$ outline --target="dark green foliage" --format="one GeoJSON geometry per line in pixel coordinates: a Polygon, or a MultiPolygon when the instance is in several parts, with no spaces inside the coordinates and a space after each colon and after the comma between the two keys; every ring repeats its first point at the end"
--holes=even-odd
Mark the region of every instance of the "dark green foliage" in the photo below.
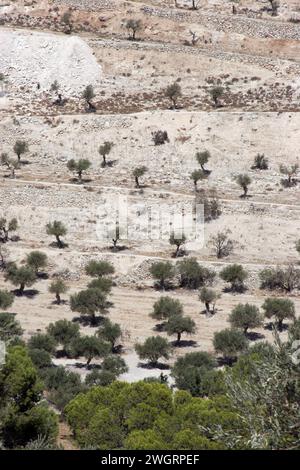
{"type": "Polygon", "coordinates": [[[101,278],[94,279],[90,282],[88,284],[88,288],[94,288],[98,289],[103,292],[103,293],[108,294],[110,293],[113,285],[113,281],[111,279],[103,277],[99,277],[101,278]]]}
{"type": "Polygon", "coordinates": [[[242,188],[244,192],[242,196],[245,197],[247,196],[248,192],[248,188],[251,183],[251,178],[246,174],[239,174],[235,179],[238,185],[242,188]]]}
{"type": "Polygon", "coordinates": [[[265,156],[264,154],[257,154],[255,158],[254,157],[254,162],[253,169],[263,170],[267,170],[268,168],[268,160],[265,156]]]}
{"type": "Polygon", "coordinates": [[[9,240],[9,236],[10,232],[15,232],[18,228],[18,222],[16,218],[12,218],[9,222],[7,219],[1,216],[0,221],[0,242],[6,243],[9,240]]]}
{"type": "Polygon", "coordinates": [[[279,298],[267,298],[263,303],[262,307],[265,313],[265,318],[270,318],[274,317],[277,322],[278,328],[280,332],[283,327],[283,321],[286,319],[295,319],[295,306],[293,302],[289,299],[279,298]]]}
{"type": "Polygon", "coordinates": [[[186,241],[186,236],[183,234],[179,235],[172,233],[169,241],[171,245],[175,245],[176,246],[176,250],[174,254],[174,256],[175,258],[179,256],[181,249],[182,245],[184,245],[186,241]]]}
{"type": "Polygon", "coordinates": [[[268,268],[261,271],[259,275],[261,282],[261,288],[265,289],[274,290],[278,289],[290,292],[295,289],[300,287],[300,270],[295,268],[295,267],[291,265],[286,268],[268,268]]]}
{"type": "Polygon", "coordinates": [[[86,265],[85,270],[86,274],[92,277],[101,277],[109,275],[114,274],[115,270],[113,265],[110,263],[106,261],[100,261],[92,260],[86,265]]]}
{"type": "Polygon", "coordinates": [[[246,339],[244,334],[238,330],[232,329],[224,329],[214,334],[213,344],[216,352],[223,354],[224,358],[232,361],[241,353],[245,351],[248,347],[248,343],[246,339]]]}
{"type": "Polygon", "coordinates": [[[88,288],[88,289],[81,291],[78,293],[71,296],[70,301],[71,310],[77,312],[78,312],[82,315],[86,315],[91,317],[92,324],[95,324],[96,320],[96,313],[105,314],[107,309],[107,301],[106,294],[102,291],[96,288],[88,288]]]}
{"type": "Polygon", "coordinates": [[[26,266],[17,267],[16,263],[11,263],[8,267],[6,272],[5,279],[9,281],[14,285],[19,287],[19,294],[21,295],[24,293],[25,287],[30,287],[35,283],[36,279],[36,275],[34,271],[30,267],[26,266]]]}
{"type": "Polygon", "coordinates": [[[184,356],[177,359],[172,369],[172,375],[175,381],[176,387],[180,389],[189,391],[194,396],[211,396],[224,392],[224,385],[222,382],[222,372],[214,370],[217,364],[213,356],[205,352],[193,352],[187,354],[184,356]]]}
{"type": "Polygon", "coordinates": [[[52,223],[48,223],[46,226],[46,233],[49,235],[54,235],[56,239],[57,245],[59,248],[63,248],[65,244],[61,241],[60,237],[65,236],[67,232],[67,230],[65,226],[62,222],[56,220],[52,223]]]}
{"type": "Polygon", "coordinates": [[[9,342],[17,337],[21,336],[23,333],[23,331],[19,322],[15,319],[16,315],[16,314],[4,312],[0,314],[0,340],[5,342],[9,342]]]}
{"type": "Polygon", "coordinates": [[[165,90],[165,96],[171,101],[172,105],[172,109],[176,109],[178,100],[182,95],[181,87],[180,87],[179,83],[175,82],[174,83],[169,85],[165,90]]]}
{"type": "Polygon", "coordinates": [[[116,323],[112,323],[109,319],[105,319],[100,327],[97,331],[97,336],[104,341],[108,342],[111,346],[111,351],[114,352],[116,348],[117,342],[121,337],[122,335],[122,331],[120,325],[116,323]]]}
{"type": "Polygon", "coordinates": [[[225,281],[231,284],[231,290],[234,291],[242,291],[245,287],[243,282],[247,279],[248,275],[247,271],[244,269],[242,265],[234,264],[233,265],[229,265],[222,269],[220,273],[220,277],[225,281]]]}
{"type": "Polygon", "coordinates": [[[183,333],[192,334],[196,333],[196,327],[195,323],[191,318],[187,316],[185,317],[181,315],[173,315],[171,316],[170,316],[164,328],[168,335],[177,335],[177,338],[176,345],[179,345],[181,341],[181,337],[183,333]]]}
{"type": "Polygon", "coordinates": [[[85,386],[82,383],[79,374],[69,371],[60,365],[59,367],[52,367],[46,370],[43,374],[43,379],[46,387],[49,393],[49,399],[57,406],[59,410],[63,410],[67,403],[80,393],[85,390],[85,386]]]}
{"type": "Polygon", "coordinates": [[[28,353],[34,365],[37,369],[43,369],[51,367],[52,365],[51,355],[44,349],[29,349],[28,353]]]}
{"type": "Polygon", "coordinates": [[[28,342],[28,345],[29,349],[38,349],[43,350],[49,353],[49,354],[53,354],[55,352],[57,344],[54,338],[48,334],[37,333],[37,334],[32,335],[28,342]]]}
{"type": "Polygon", "coordinates": [[[21,162],[21,155],[22,155],[27,152],[28,152],[28,144],[26,141],[22,140],[17,140],[14,145],[13,149],[18,158],[18,162],[21,162]]]}
{"type": "Polygon", "coordinates": [[[158,262],[154,262],[150,268],[150,272],[154,279],[158,280],[158,285],[161,289],[165,289],[169,287],[169,283],[174,277],[175,273],[174,266],[168,261],[165,262],[162,261],[158,262]]]}
{"type": "Polygon", "coordinates": [[[147,338],[143,344],[136,343],[135,348],[138,355],[141,360],[148,360],[150,364],[155,366],[160,358],[169,359],[171,349],[169,344],[167,340],[160,336],[154,336],[147,338]]]}
{"type": "Polygon", "coordinates": [[[37,276],[38,274],[40,269],[45,268],[47,265],[47,256],[45,253],[38,251],[32,251],[27,255],[26,259],[26,263],[29,267],[33,269],[36,274],[37,276]]]}
{"type": "Polygon", "coordinates": [[[99,154],[102,156],[103,160],[102,165],[104,168],[107,164],[107,159],[106,161],[107,154],[108,156],[114,146],[113,142],[107,141],[105,141],[104,144],[99,147],[99,154]]]}
{"type": "Polygon", "coordinates": [[[219,100],[222,96],[224,93],[224,89],[220,86],[216,86],[210,90],[210,94],[213,100],[215,108],[219,106],[219,100]]]}
{"type": "Polygon", "coordinates": [[[79,324],[71,322],[65,319],[62,319],[48,325],[47,329],[47,333],[53,338],[55,342],[63,347],[63,351],[67,354],[70,352],[70,347],[71,343],[75,338],[79,337],[79,324]]]}
{"type": "Polygon", "coordinates": [[[211,155],[209,151],[205,150],[206,151],[198,152],[196,154],[196,159],[199,164],[200,165],[202,170],[205,171],[204,165],[208,162],[211,157],[211,155]]]}
{"type": "Polygon", "coordinates": [[[210,305],[213,304],[212,312],[214,315],[215,311],[215,306],[216,302],[219,297],[219,295],[212,289],[206,287],[202,287],[202,288],[199,295],[199,299],[205,304],[206,312],[207,314],[211,314],[210,305]]]}
{"type": "Polygon", "coordinates": [[[133,40],[137,39],[136,38],[136,33],[141,30],[142,30],[143,26],[142,20],[138,19],[131,18],[127,20],[125,25],[126,29],[130,31],[131,33],[130,39],[133,40]]]}
{"type": "Polygon", "coordinates": [[[65,413],[69,424],[74,433],[76,440],[82,448],[91,447],[98,449],[131,449],[138,450],[149,449],[153,450],[196,449],[194,450],[220,448],[222,444],[210,440],[203,429],[208,423],[222,424],[223,428],[236,428],[239,419],[232,413],[224,399],[210,399],[194,398],[187,392],[181,391],[174,393],[164,385],[156,382],[138,382],[133,384],[114,382],[108,387],[94,387],[84,394],[79,395],[66,406],[65,413]]]}
{"type": "Polygon", "coordinates": [[[54,412],[49,410],[49,408],[44,404],[39,403],[42,395],[42,385],[38,377],[38,374],[25,348],[20,346],[9,347],[5,363],[0,370],[0,391],[1,395],[0,412],[1,416],[0,427],[1,438],[3,446],[10,449],[23,446],[42,435],[49,443],[53,443],[57,435],[57,420],[54,412]]]}
{"type": "Polygon", "coordinates": [[[109,353],[110,349],[109,344],[103,341],[95,336],[81,336],[74,339],[71,346],[73,355],[76,357],[85,357],[87,361],[85,365],[89,366],[93,358],[103,358],[109,353]]]}
{"type": "Polygon", "coordinates": [[[247,334],[248,328],[252,329],[256,328],[261,327],[263,323],[263,319],[260,313],[258,308],[254,305],[246,303],[247,304],[238,304],[232,311],[229,317],[229,321],[232,327],[239,328],[243,330],[244,334],[247,334]]]}
{"type": "Polygon", "coordinates": [[[62,279],[56,279],[52,281],[49,287],[49,292],[55,294],[56,299],[56,303],[59,305],[61,302],[61,294],[64,294],[68,289],[67,285],[65,283],[62,279]]]}
{"type": "Polygon", "coordinates": [[[214,271],[204,267],[199,264],[196,258],[189,258],[177,263],[177,268],[179,272],[180,276],[180,282],[181,286],[191,289],[196,289],[202,286],[207,285],[211,285],[216,275],[214,271]]]}
{"type": "Polygon", "coordinates": [[[140,177],[144,176],[144,175],[147,171],[147,167],[145,166],[140,166],[135,168],[132,173],[135,180],[136,186],[136,188],[140,188],[140,184],[139,179],[140,177]]]}
{"type": "Polygon", "coordinates": [[[82,176],[83,172],[89,169],[91,165],[91,162],[87,159],[80,159],[77,161],[76,161],[73,159],[72,159],[68,161],[67,166],[70,171],[75,172],[78,176],[78,180],[81,184],[82,180],[82,176]]]}
{"type": "Polygon", "coordinates": [[[167,296],[162,296],[159,300],[155,302],[153,306],[153,310],[150,315],[153,319],[160,320],[165,320],[175,315],[179,315],[183,314],[183,307],[180,301],[167,296]]]}
{"type": "Polygon", "coordinates": [[[14,295],[10,292],[6,290],[0,290],[0,309],[2,310],[6,310],[10,307],[12,306],[14,299],[14,295]]]}

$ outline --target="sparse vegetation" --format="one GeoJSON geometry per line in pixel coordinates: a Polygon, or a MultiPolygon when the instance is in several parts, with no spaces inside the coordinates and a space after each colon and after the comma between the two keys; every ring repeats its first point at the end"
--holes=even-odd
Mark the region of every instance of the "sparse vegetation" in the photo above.
{"type": "Polygon", "coordinates": [[[79,183],[82,183],[82,176],[83,172],[89,169],[91,165],[91,162],[87,159],[80,159],[77,161],[76,161],[73,159],[72,159],[68,161],[67,165],[68,169],[72,172],[74,172],[78,175],[78,179],[79,183]]]}

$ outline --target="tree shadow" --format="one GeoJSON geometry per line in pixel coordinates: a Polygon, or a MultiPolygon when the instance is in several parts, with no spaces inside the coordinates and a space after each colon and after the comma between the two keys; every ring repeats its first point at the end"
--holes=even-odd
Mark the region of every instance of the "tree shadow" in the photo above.
{"type": "Polygon", "coordinates": [[[69,181],[73,183],[80,184],[80,185],[83,184],[92,182],[92,179],[90,178],[82,178],[80,181],[79,178],[75,177],[72,178],[71,177],[69,181]]]}
{"type": "Polygon", "coordinates": [[[116,165],[118,161],[117,159],[113,160],[107,160],[106,163],[102,162],[101,164],[101,168],[106,168],[106,167],[110,168],[116,165]]]}
{"type": "Polygon", "coordinates": [[[176,287],[170,284],[167,284],[163,287],[162,288],[159,282],[155,282],[153,287],[154,287],[155,290],[162,292],[172,291],[176,289],[176,287]]]}
{"type": "Polygon", "coordinates": [[[279,333],[280,332],[288,330],[289,326],[287,325],[289,324],[283,323],[281,329],[279,329],[275,322],[269,322],[264,325],[264,329],[271,331],[278,329],[279,333]]]}
{"type": "Polygon", "coordinates": [[[161,332],[165,331],[165,325],[167,324],[166,320],[165,322],[159,323],[155,325],[153,329],[154,331],[161,332]]]}
{"type": "Polygon", "coordinates": [[[51,303],[51,305],[59,305],[57,306],[62,305],[67,305],[69,302],[66,300],[62,300],[62,298],[59,304],[57,301],[58,300],[53,300],[51,303]]]}
{"type": "Polygon", "coordinates": [[[109,251],[111,251],[113,253],[118,253],[118,252],[127,250],[129,248],[125,245],[119,245],[115,247],[113,246],[109,247],[109,251]]]}
{"type": "Polygon", "coordinates": [[[105,319],[105,317],[103,316],[98,316],[94,317],[90,315],[81,315],[83,316],[73,317],[72,321],[80,323],[82,326],[99,327],[103,322],[105,319]]]}
{"type": "Polygon", "coordinates": [[[262,333],[252,332],[247,332],[247,334],[245,335],[247,339],[251,340],[249,341],[254,341],[265,338],[265,335],[261,334],[262,333]]]}
{"type": "Polygon", "coordinates": [[[47,273],[43,272],[40,272],[36,274],[37,278],[41,280],[45,280],[49,279],[49,275],[47,273]]]}
{"type": "Polygon", "coordinates": [[[233,287],[231,286],[227,287],[224,287],[223,292],[226,293],[237,294],[241,294],[245,293],[248,289],[248,287],[244,285],[240,286],[233,287]]]}
{"type": "Polygon", "coordinates": [[[281,182],[281,185],[285,188],[289,188],[293,187],[297,185],[299,181],[297,178],[292,178],[291,181],[286,180],[288,179],[283,179],[283,177],[280,182],[281,182]]]}
{"type": "Polygon", "coordinates": [[[39,291],[36,289],[29,289],[25,290],[22,292],[21,293],[19,289],[14,289],[16,290],[13,290],[14,295],[18,297],[33,298],[38,294],[39,294],[39,291]]]}
{"type": "Polygon", "coordinates": [[[189,347],[193,347],[197,346],[197,342],[193,340],[181,340],[180,342],[174,341],[173,340],[170,344],[174,347],[179,348],[189,347]]]}
{"type": "Polygon", "coordinates": [[[218,367],[230,366],[230,367],[237,361],[237,357],[232,358],[230,357],[218,357],[217,360],[218,367]]]}
{"type": "Polygon", "coordinates": [[[56,241],[49,243],[49,247],[54,248],[62,249],[70,247],[69,246],[67,243],[63,242],[61,242],[61,246],[59,246],[59,245],[56,241]]]}
{"type": "Polygon", "coordinates": [[[151,362],[147,363],[143,363],[139,362],[138,365],[138,367],[145,369],[154,369],[165,370],[169,370],[170,368],[171,367],[167,364],[158,362],[156,363],[151,362]]]}

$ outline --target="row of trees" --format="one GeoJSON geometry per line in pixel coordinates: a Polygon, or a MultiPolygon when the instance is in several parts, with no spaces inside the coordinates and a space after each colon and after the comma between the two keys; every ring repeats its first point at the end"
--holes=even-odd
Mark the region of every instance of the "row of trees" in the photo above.
{"type": "MultiPolygon", "coordinates": [[[[150,272],[156,282],[156,287],[165,290],[172,287],[172,281],[177,278],[179,282],[180,287],[191,289],[197,289],[200,287],[208,287],[214,283],[216,276],[216,272],[212,269],[201,266],[195,257],[191,257],[181,261],[177,262],[175,266],[169,261],[160,261],[153,263],[150,268],[150,272]]],[[[268,268],[260,271],[259,276],[261,283],[261,288],[272,290],[281,290],[287,293],[300,288],[300,269],[295,268],[292,264],[285,268],[268,268]]],[[[246,289],[245,282],[249,274],[242,265],[236,264],[231,264],[223,268],[219,273],[219,277],[230,285],[229,290],[233,292],[242,292],[246,289]]]]}

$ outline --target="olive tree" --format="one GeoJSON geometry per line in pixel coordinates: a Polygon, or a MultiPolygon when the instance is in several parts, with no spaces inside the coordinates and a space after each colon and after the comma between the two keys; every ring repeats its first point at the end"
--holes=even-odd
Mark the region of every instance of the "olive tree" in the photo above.
{"type": "Polygon", "coordinates": [[[191,289],[196,289],[203,286],[212,284],[215,278],[216,274],[214,271],[200,265],[195,257],[191,257],[177,263],[177,269],[180,276],[180,283],[181,287],[185,287],[191,289]]]}
{"type": "Polygon", "coordinates": [[[229,282],[231,285],[231,290],[234,291],[242,291],[245,287],[243,282],[247,279],[248,275],[247,271],[244,269],[242,265],[234,264],[233,265],[229,265],[222,269],[221,273],[220,271],[220,276],[225,282],[229,282]]]}
{"type": "Polygon", "coordinates": [[[188,316],[178,315],[171,315],[168,320],[164,328],[168,335],[177,335],[176,345],[179,345],[181,341],[181,337],[183,333],[192,334],[196,333],[196,325],[192,318],[188,316]]]}
{"type": "Polygon", "coordinates": [[[205,305],[207,315],[211,314],[210,313],[214,314],[215,312],[215,307],[216,303],[220,296],[219,295],[216,291],[210,288],[204,287],[202,287],[199,296],[200,301],[205,305]],[[211,312],[210,305],[213,304],[213,307],[211,312]]]}
{"type": "MultiPolygon", "coordinates": [[[[0,315],[0,341],[4,341],[5,343],[9,343],[10,341],[22,336],[23,332],[23,331],[19,322],[15,319],[16,315],[16,314],[5,312],[1,312],[0,315]]],[[[1,303],[1,290],[0,292],[0,305],[1,303]]]]}
{"type": "Polygon", "coordinates": [[[28,144],[26,141],[22,140],[17,140],[14,145],[13,149],[17,157],[19,164],[21,161],[21,155],[25,154],[29,149],[28,144]]]}
{"type": "Polygon", "coordinates": [[[194,183],[195,192],[196,191],[198,190],[198,181],[205,179],[206,176],[202,170],[194,170],[191,174],[191,179],[194,183]]]}
{"type": "Polygon", "coordinates": [[[9,222],[6,218],[2,217],[0,219],[0,242],[5,243],[9,240],[9,236],[10,232],[15,232],[18,228],[18,222],[16,218],[12,218],[9,222]]]}
{"type": "Polygon", "coordinates": [[[56,237],[57,247],[62,248],[66,245],[62,242],[60,237],[65,236],[67,232],[67,230],[65,226],[62,222],[56,220],[51,223],[50,221],[46,226],[46,232],[48,235],[52,235],[56,237]]]}
{"type": "Polygon", "coordinates": [[[97,109],[95,107],[91,102],[91,101],[95,96],[95,94],[94,89],[92,85],[87,85],[82,94],[82,97],[86,102],[88,106],[88,110],[89,112],[93,112],[97,109]]]}
{"type": "Polygon", "coordinates": [[[55,294],[56,302],[59,306],[61,303],[61,295],[67,292],[68,288],[66,284],[63,280],[59,278],[52,281],[49,287],[49,292],[55,294]]]}
{"type": "Polygon", "coordinates": [[[91,162],[87,159],[80,159],[77,161],[73,160],[75,159],[70,159],[67,164],[68,169],[72,172],[76,173],[78,177],[78,180],[81,184],[82,180],[82,176],[83,172],[89,169],[91,165],[91,162]]]}
{"type": "Polygon", "coordinates": [[[251,178],[246,174],[240,174],[235,177],[235,180],[239,186],[243,189],[244,193],[243,193],[242,197],[246,198],[248,193],[248,188],[251,183],[251,178]]]}
{"type": "Polygon", "coordinates": [[[229,255],[233,250],[234,246],[234,241],[229,238],[230,230],[226,230],[224,231],[218,232],[216,235],[212,236],[209,242],[212,246],[216,254],[217,258],[221,258],[229,255]]]}
{"type": "Polygon", "coordinates": [[[210,91],[210,94],[213,100],[214,104],[214,105],[216,108],[220,105],[220,101],[219,101],[222,96],[223,96],[224,92],[224,91],[223,87],[219,86],[215,86],[217,87],[213,87],[210,91]]]}
{"type": "Polygon", "coordinates": [[[278,0],[269,0],[270,5],[271,3],[272,16],[277,16],[278,14],[278,10],[280,6],[280,1],[278,0]]]}
{"type": "Polygon", "coordinates": [[[48,262],[47,255],[44,253],[40,251],[36,250],[29,253],[26,258],[26,264],[34,270],[37,276],[38,276],[40,269],[44,268],[46,267],[48,262]]]}
{"type": "Polygon", "coordinates": [[[274,317],[277,323],[278,330],[282,332],[283,326],[283,321],[286,319],[295,319],[295,306],[293,302],[289,299],[279,298],[267,298],[264,302],[262,306],[266,318],[270,318],[274,317]]]}
{"type": "Polygon", "coordinates": [[[141,188],[139,179],[143,176],[144,176],[147,171],[147,167],[145,166],[140,166],[135,168],[132,173],[135,180],[136,188],[141,188]]]}
{"type": "Polygon", "coordinates": [[[35,283],[36,279],[36,275],[33,269],[29,266],[25,266],[17,267],[16,263],[11,263],[8,267],[6,272],[5,279],[9,281],[14,285],[19,287],[19,294],[22,295],[24,294],[25,287],[30,287],[35,283]]]}
{"type": "Polygon", "coordinates": [[[102,156],[103,160],[102,165],[104,168],[107,164],[107,162],[106,157],[108,156],[112,149],[114,145],[114,143],[109,141],[105,141],[99,148],[99,154],[102,156]]]}
{"type": "Polygon", "coordinates": [[[134,40],[136,39],[136,34],[137,32],[142,30],[143,26],[143,24],[141,20],[140,19],[136,19],[130,18],[132,19],[128,19],[125,25],[126,29],[131,32],[130,33],[129,39],[134,40]]]}
{"type": "Polygon", "coordinates": [[[268,168],[268,160],[265,156],[264,154],[259,154],[259,153],[255,156],[254,161],[254,163],[252,167],[254,169],[263,170],[267,170],[268,168]]]}
{"type": "Polygon", "coordinates": [[[207,171],[204,167],[204,165],[208,162],[211,157],[210,151],[206,150],[205,151],[199,152],[196,153],[196,159],[199,164],[200,165],[202,170],[205,173],[207,171]]]}
{"type": "Polygon", "coordinates": [[[213,343],[216,353],[221,353],[225,359],[231,362],[236,359],[238,355],[246,350],[248,346],[248,342],[244,335],[241,331],[234,329],[224,329],[214,334],[213,343]]]}
{"type": "Polygon", "coordinates": [[[185,234],[176,234],[173,232],[170,237],[169,241],[171,245],[175,245],[176,247],[175,254],[174,252],[174,256],[176,259],[179,255],[181,250],[182,245],[184,245],[186,241],[186,237],[185,234]]]}
{"type": "Polygon", "coordinates": [[[160,336],[153,336],[147,338],[143,344],[137,343],[135,346],[135,350],[141,360],[145,359],[148,360],[151,366],[157,366],[159,358],[163,358],[168,360],[170,356],[171,348],[167,340],[160,336]]]}
{"type": "Polygon", "coordinates": [[[178,315],[183,315],[183,307],[180,301],[167,296],[163,296],[154,303],[152,312],[150,314],[151,318],[158,320],[164,320],[168,319],[173,316],[178,315]]]}
{"type": "Polygon", "coordinates": [[[247,303],[245,304],[238,304],[232,311],[229,317],[229,321],[232,327],[242,329],[245,335],[246,335],[249,328],[252,329],[256,328],[261,327],[263,323],[263,319],[258,308],[254,305],[247,303]]]}
{"type": "Polygon", "coordinates": [[[1,156],[1,163],[2,165],[7,167],[10,172],[10,176],[11,178],[15,178],[15,172],[19,167],[19,161],[11,158],[10,159],[7,153],[2,153],[1,156]]]}
{"type": "Polygon", "coordinates": [[[90,316],[92,325],[96,325],[96,313],[105,314],[107,310],[107,299],[106,294],[99,289],[95,288],[89,288],[80,292],[71,296],[70,301],[71,310],[79,313],[84,316],[90,316]]]}
{"type": "Polygon", "coordinates": [[[111,348],[111,352],[115,352],[116,350],[116,346],[118,341],[122,336],[122,331],[120,325],[116,323],[111,322],[109,319],[105,319],[101,326],[100,327],[97,331],[97,336],[104,341],[110,344],[111,348]]]}
{"type": "Polygon", "coordinates": [[[92,260],[88,262],[88,263],[85,267],[85,271],[87,275],[97,278],[101,278],[108,275],[114,274],[115,270],[113,265],[106,261],[102,261],[92,260]]]}
{"type": "Polygon", "coordinates": [[[47,334],[54,338],[55,342],[63,347],[63,352],[68,355],[70,351],[72,341],[80,335],[79,330],[79,324],[69,321],[65,319],[61,319],[54,323],[50,323],[47,328],[47,334]]]}
{"type": "Polygon", "coordinates": [[[71,346],[72,350],[72,354],[76,357],[84,357],[87,359],[86,366],[89,366],[93,358],[102,358],[109,354],[109,345],[100,339],[95,336],[79,336],[73,340],[71,346]]]}
{"type": "Polygon", "coordinates": [[[299,169],[299,165],[298,164],[294,164],[290,166],[289,166],[282,164],[281,164],[279,168],[281,174],[287,176],[287,181],[284,181],[284,184],[288,186],[291,186],[293,182],[292,177],[297,175],[298,169],[299,169]]]}
{"type": "Polygon", "coordinates": [[[150,272],[154,279],[158,280],[158,285],[160,289],[164,290],[169,287],[169,283],[174,277],[175,273],[173,265],[169,261],[163,262],[164,261],[160,261],[152,264],[150,268],[150,272]]]}
{"type": "Polygon", "coordinates": [[[10,308],[14,301],[14,295],[10,292],[6,290],[0,290],[0,310],[6,310],[9,308],[10,308]]]}
{"type": "Polygon", "coordinates": [[[172,109],[176,109],[178,100],[182,95],[182,93],[180,85],[176,82],[173,82],[175,83],[169,85],[165,90],[165,96],[171,101],[172,105],[172,109]]]}

